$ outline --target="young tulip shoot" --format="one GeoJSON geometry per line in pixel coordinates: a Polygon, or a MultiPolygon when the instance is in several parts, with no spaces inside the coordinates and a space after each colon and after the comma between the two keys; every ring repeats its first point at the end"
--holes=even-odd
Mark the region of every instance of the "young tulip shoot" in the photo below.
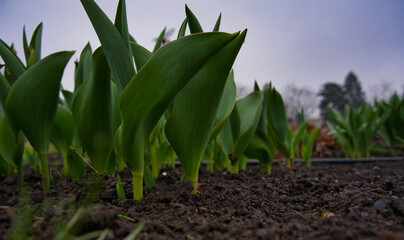
{"type": "Polygon", "coordinates": [[[48,134],[51,123],[56,112],[59,96],[60,84],[65,66],[74,52],[69,52],[65,51],[52,54],[41,60],[26,71],[21,75],[12,87],[9,93],[6,104],[7,109],[17,124],[23,131],[28,140],[37,152],[39,156],[42,176],[42,185],[45,192],[49,187],[49,176],[47,158],[48,134]]]}

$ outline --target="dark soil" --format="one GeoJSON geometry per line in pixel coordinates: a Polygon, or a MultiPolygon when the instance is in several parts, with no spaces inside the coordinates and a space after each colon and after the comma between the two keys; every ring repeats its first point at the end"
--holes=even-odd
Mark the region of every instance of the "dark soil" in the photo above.
{"type": "MultiPolygon", "coordinates": [[[[275,164],[272,174],[268,175],[259,170],[259,166],[253,166],[237,175],[230,174],[224,171],[209,173],[201,166],[199,193],[190,196],[192,188],[188,182],[180,182],[181,169],[163,169],[157,181],[157,185],[150,189],[145,189],[143,201],[139,202],[132,200],[118,201],[115,188],[116,178],[91,174],[85,176],[85,180],[72,183],[71,178],[61,178],[54,174],[55,185],[48,193],[48,198],[45,202],[40,185],[40,176],[29,167],[25,167],[25,182],[29,190],[22,199],[15,178],[0,179],[0,234],[3,238],[12,232],[22,229],[38,239],[50,239],[62,228],[78,207],[86,209],[73,230],[79,235],[89,232],[107,228],[111,229],[108,239],[122,239],[142,222],[146,223],[138,238],[143,239],[404,239],[404,161],[394,162],[346,164],[315,164],[310,168],[297,164],[295,170],[282,170],[275,164]],[[10,227],[20,221],[20,228],[10,227]],[[24,206],[23,202],[30,202],[30,207],[24,206]],[[132,218],[135,222],[121,216],[119,214],[132,218]],[[24,226],[21,215],[28,222],[24,226]]],[[[128,199],[132,196],[131,178],[129,173],[125,171],[120,173],[128,199]]]]}

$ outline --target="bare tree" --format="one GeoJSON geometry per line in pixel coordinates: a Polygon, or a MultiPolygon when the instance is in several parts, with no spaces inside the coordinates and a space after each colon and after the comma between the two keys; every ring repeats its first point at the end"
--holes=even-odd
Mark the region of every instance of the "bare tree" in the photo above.
{"type": "Polygon", "coordinates": [[[382,81],[380,82],[379,82],[370,86],[369,88],[369,92],[368,93],[369,97],[368,101],[372,102],[377,100],[378,101],[388,101],[390,98],[396,91],[394,88],[393,83],[389,81],[382,81]]]}
{"type": "Polygon", "coordinates": [[[317,109],[318,105],[318,97],[314,91],[307,87],[300,87],[292,83],[288,83],[284,89],[283,94],[282,94],[286,110],[286,114],[289,120],[297,120],[297,113],[304,109],[305,119],[309,119],[313,117],[317,109]]]}

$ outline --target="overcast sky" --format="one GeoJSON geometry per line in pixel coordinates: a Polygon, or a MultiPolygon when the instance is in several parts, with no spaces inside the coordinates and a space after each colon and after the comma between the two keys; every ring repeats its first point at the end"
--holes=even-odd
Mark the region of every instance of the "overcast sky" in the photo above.
{"type": "MultiPolygon", "coordinates": [[[[173,0],[159,1],[155,0],[139,1],[127,0],[129,30],[138,42],[150,50],[155,46],[153,40],[166,25],[168,29],[176,29],[171,39],[177,35],[178,29],[185,16],[184,6],[186,2],[199,19],[205,31],[212,29],[220,12],[222,12],[221,31],[234,32],[248,28],[247,37],[234,66],[236,82],[251,89],[255,79],[261,85],[271,81],[276,88],[282,90],[287,83],[295,83],[299,86],[307,86],[317,91],[324,82],[336,82],[342,84],[348,72],[354,71],[362,83],[365,90],[380,81],[389,81],[401,92],[404,82],[404,1],[400,0],[282,0],[248,0],[216,0],[190,1],[173,0]]],[[[9,44],[14,43],[20,57],[24,60],[22,48],[22,29],[25,24],[29,39],[38,22],[42,21],[44,25],[42,43],[42,57],[57,51],[68,50],[77,50],[66,70],[62,84],[67,89],[73,89],[73,60],[79,58],[80,51],[89,40],[94,50],[100,44],[79,0],[0,0],[0,38],[9,44]]],[[[110,18],[114,19],[118,0],[101,0],[96,1],[110,18]]]]}

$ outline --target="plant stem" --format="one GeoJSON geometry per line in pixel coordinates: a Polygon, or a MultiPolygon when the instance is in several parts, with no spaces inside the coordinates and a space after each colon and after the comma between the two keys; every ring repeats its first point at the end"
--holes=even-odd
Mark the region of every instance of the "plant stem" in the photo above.
{"type": "Polygon", "coordinates": [[[228,157],[227,155],[226,157],[226,161],[225,166],[228,172],[231,172],[232,166],[231,161],[228,157]]]}
{"type": "Polygon", "coordinates": [[[62,155],[64,164],[63,174],[64,176],[68,176],[69,174],[69,168],[67,160],[67,153],[66,153],[62,155]]]}
{"type": "Polygon", "coordinates": [[[292,167],[291,159],[290,158],[286,158],[286,169],[291,169],[292,167]]]}
{"type": "Polygon", "coordinates": [[[269,165],[266,165],[266,171],[268,175],[271,174],[271,170],[272,168],[271,164],[267,164],[269,165]]]}
{"type": "Polygon", "coordinates": [[[141,200],[143,196],[143,171],[139,172],[135,171],[132,171],[133,190],[133,195],[135,200],[141,201],[141,200]]]}
{"type": "Polygon", "coordinates": [[[242,170],[246,170],[247,162],[248,158],[243,155],[242,156],[241,158],[240,156],[239,164],[239,168],[242,170]]]}
{"type": "Polygon", "coordinates": [[[188,178],[188,179],[192,185],[193,187],[193,192],[192,190],[191,194],[196,194],[197,192],[197,191],[198,175],[198,173],[195,178],[195,176],[191,178],[188,178]]]}
{"type": "Polygon", "coordinates": [[[45,197],[47,194],[47,190],[48,190],[50,185],[49,176],[48,163],[47,159],[47,155],[46,153],[44,154],[39,154],[40,166],[42,178],[42,187],[44,191],[45,197]]]}
{"type": "Polygon", "coordinates": [[[170,154],[167,158],[167,167],[174,168],[175,168],[175,155],[174,153],[170,153],[170,154]]]}
{"type": "Polygon", "coordinates": [[[123,171],[125,166],[123,161],[121,157],[117,157],[118,163],[118,171],[123,171]]]}
{"type": "Polygon", "coordinates": [[[239,172],[239,163],[238,162],[236,163],[231,165],[231,173],[234,174],[238,174],[239,172]]]}
{"type": "Polygon", "coordinates": [[[206,150],[207,166],[207,170],[211,172],[215,171],[214,170],[214,141],[211,141],[207,146],[206,150]]]}
{"type": "Polygon", "coordinates": [[[214,157],[208,156],[207,159],[207,170],[211,172],[212,172],[214,171],[213,158],[214,157]]]}
{"type": "Polygon", "coordinates": [[[159,171],[159,167],[157,162],[156,151],[156,145],[154,144],[150,144],[149,151],[150,151],[150,155],[152,166],[152,174],[155,179],[159,178],[158,177],[159,171]]]}

